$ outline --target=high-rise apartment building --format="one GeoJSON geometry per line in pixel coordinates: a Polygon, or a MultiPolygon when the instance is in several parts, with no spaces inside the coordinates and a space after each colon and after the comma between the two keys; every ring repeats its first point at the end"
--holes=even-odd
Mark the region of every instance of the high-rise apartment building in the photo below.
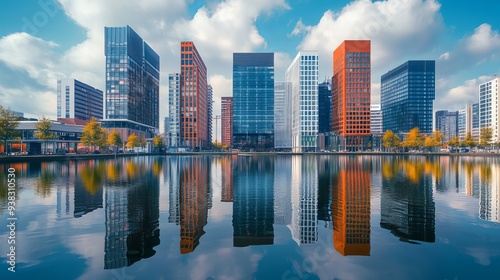
{"type": "Polygon", "coordinates": [[[212,143],[213,123],[213,89],[211,85],[209,85],[211,84],[207,85],[207,95],[208,115],[208,124],[207,139],[208,143],[206,144],[211,145],[212,143]]]}
{"type": "Polygon", "coordinates": [[[296,56],[286,71],[285,78],[290,87],[292,103],[292,150],[295,152],[301,152],[316,151],[317,146],[318,124],[318,55],[317,51],[301,51],[296,56]]]}
{"type": "Polygon", "coordinates": [[[72,78],[66,78],[57,80],[57,120],[71,119],[87,122],[92,118],[101,119],[103,118],[103,92],[91,86],[72,78]]]}
{"type": "Polygon", "coordinates": [[[268,150],[273,148],[274,144],[274,53],[233,53],[233,147],[245,150],[268,150]]]}
{"type": "Polygon", "coordinates": [[[333,53],[333,65],[332,92],[332,130],[340,136],[340,145],[342,150],[357,150],[362,149],[368,146],[370,133],[370,114],[371,92],[371,42],[368,40],[345,40],[333,53]]]}
{"type": "Polygon", "coordinates": [[[131,134],[142,135],[148,138],[153,136],[159,129],[159,81],[160,59],[157,53],[130,27],[105,27],[106,82],[104,119],[102,123],[103,127],[117,130],[121,133],[122,139],[126,139],[131,134]]]}
{"type": "Polygon", "coordinates": [[[181,146],[185,146],[193,148],[199,148],[208,146],[210,139],[208,138],[209,130],[209,114],[207,73],[207,69],[202,58],[193,42],[181,42],[181,52],[180,91],[180,136],[181,146]]]}
{"type": "Polygon", "coordinates": [[[439,110],[441,111],[436,111],[435,116],[435,129],[440,131],[443,133],[444,141],[446,142],[452,138],[458,136],[458,111],[450,112],[446,110],[439,110]]]}
{"type": "Polygon", "coordinates": [[[370,114],[371,118],[370,125],[371,134],[375,135],[379,135],[383,134],[382,114],[381,105],[379,104],[372,104],[370,107],[370,114]]]}
{"type": "Polygon", "coordinates": [[[479,85],[479,129],[487,127],[491,127],[493,132],[492,139],[493,142],[500,140],[500,128],[499,124],[500,102],[500,93],[499,88],[500,78],[497,77],[489,81],[479,85]]]}
{"type": "Polygon", "coordinates": [[[291,119],[292,115],[291,108],[291,94],[289,83],[283,82],[275,82],[274,103],[274,146],[276,150],[291,150],[292,146],[292,132],[291,119]]]}
{"type": "Polygon", "coordinates": [[[169,102],[169,126],[165,127],[166,135],[165,135],[169,140],[169,146],[176,147],[180,145],[180,73],[174,73],[169,75],[168,79],[169,91],[169,96],[168,94],[169,102]]]}
{"type": "Polygon", "coordinates": [[[332,91],[330,82],[326,81],[319,84],[318,87],[318,133],[327,133],[332,130],[331,123],[332,117],[331,112],[332,114],[332,91]]]}
{"type": "Polygon", "coordinates": [[[402,132],[408,132],[413,128],[419,128],[421,132],[426,133],[432,132],[433,125],[433,102],[435,98],[435,61],[431,60],[421,60],[419,61],[408,61],[384,74],[381,78],[381,105],[383,117],[383,131],[391,130],[397,133],[402,132]]]}
{"type": "Polygon", "coordinates": [[[231,97],[221,97],[221,144],[224,145],[231,146],[232,144],[233,111],[233,98],[231,97]]]}

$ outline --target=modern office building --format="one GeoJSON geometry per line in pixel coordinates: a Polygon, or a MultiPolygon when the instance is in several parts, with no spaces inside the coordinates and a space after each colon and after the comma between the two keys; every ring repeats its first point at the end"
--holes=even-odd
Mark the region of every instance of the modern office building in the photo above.
{"type": "Polygon", "coordinates": [[[213,122],[213,89],[211,85],[207,85],[207,95],[208,115],[208,124],[207,139],[209,147],[211,145],[212,145],[213,122]]]}
{"type": "Polygon", "coordinates": [[[244,150],[269,150],[273,148],[274,144],[274,53],[233,53],[233,147],[244,150]]]}
{"type": "Polygon", "coordinates": [[[317,147],[318,125],[318,55],[317,51],[301,51],[296,56],[286,71],[285,78],[290,87],[292,103],[292,150],[295,152],[303,152],[316,151],[317,147]]]}
{"type": "Polygon", "coordinates": [[[232,157],[222,157],[221,160],[221,202],[233,202],[233,164],[235,164],[235,162],[232,157]]]}
{"type": "Polygon", "coordinates": [[[330,82],[326,81],[319,84],[318,87],[318,133],[327,133],[331,131],[331,121],[332,99],[331,101],[332,95],[332,91],[330,82]]]}
{"type": "Polygon", "coordinates": [[[274,103],[274,144],[275,150],[292,150],[292,123],[291,116],[292,118],[291,105],[291,94],[289,83],[283,82],[275,82],[274,103]]]}
{"type": "Polygon", "coordinates": [[[472,134],[473,138],[477,141],[479,141],[480,128],[479,121],[479,103],[475,103],[473,104],[472,105],[472,134]]]}
{"type": "Polygon", "coordinates": [[[446,142],[455,137],[458,136],[458,111],[452,112],[445,110],[439,110],[441,111],[436,111],[435,116],[435,130],[440,130],[443,134],[443,140],[446,142]]]}
{"type": "Polygon", "coordinates": [[[101,119],[103,118],[103,92],[91,86],[72,78],[57,79],[57,119],[60,121],[71,119],[77,121],[83,121],[78,124],[83,124],[87,122],[92,118],[101,119]]]}
{"type": "Polygon", "coordinates": [[[370,114],[371,92],[371,42],[368,40],[345,40],[333,53],[333,65],[332,92],[332,131],[340,136],[340,149],[345,150],[358,150],[367,148],[370,138],[370,114]]]}
{"type": "Polygon", "coordinates": [[[370,122],[370,126],[371,134],[374,135],[379,135],[383,134],[382,114],[381,105],[379,104],[372,104],[370,107],[370,115],[371,117],[370,122]]]}
{"type": "Polygon", "coordinates": [[[232,144],[233,118],[233,97],[221,97],[221,144],[230,147],[232,144]]]}
{"type": "Polygon", "coordinates": [[[408,61],[384,74],[381,78],[381,105],[383,117],[383,131],[391,130],[397,133],[403,133],[408,132],[413,128],[419,128],[422,133],[431,133],[433,126],[433,102],[435,98],[435,61],[431,60],[420,60],[418,61],[408,61]]]}
{"type": "Polygon", "coordinates": [[[168,80],[169,90],[168,101],[169,99],[169,126],[165,127],[166,135],[164,135],[168,138],[169,146],[176,147],[180,145],[180,73],[169,74],[168,80]]]}
{"type": "Polygon", "coordinates": [[[472,111],[472,107],[471,106],[469,107],[470,104],[467,104],[465,109],[462,109],[458,111],[457,116],[457,128],[459,141],[463,141],[465,139],[467,132],[471,132],[472,131],[471,127],[472,125],[470,121],[469,123],[467,117],[471,115],[472,111]],[[469,114],[469,110],[470,108],[470,112],[469,114]]]}
{"type": "Polygon", "coordinates": [[[122,139],[127,139],[130,134],[134,133],[139,136],[151,138],[159,131],[159,83],[160,59],[157,53],[130,27],[125,27],[105,27],[106,84],[106,88],[104,96],[105,107],[104,118],[101,125],[108,129],[114,129],[120,132],[122,139]]]}
{"type": "Polygon", "coordinates": [[[488,127],[492,128],[493,133],[492,138],[492,142],[500,141],[500,125],[499,121],[500,105],[500,89],[499,91],[500,78],[497,77],[489,81],[479,85],[479,129],[488,127]]]}
{"type": "Polygon", "coordinates": [[[181,52],[180,91],[180,136],[181,146],[199,149],[207,146],[211,143],[208,137],[209,131],[209,114],[207,73],[207,69],[202,58],[193,42],[187,42],[181,42],[181,52]]]}

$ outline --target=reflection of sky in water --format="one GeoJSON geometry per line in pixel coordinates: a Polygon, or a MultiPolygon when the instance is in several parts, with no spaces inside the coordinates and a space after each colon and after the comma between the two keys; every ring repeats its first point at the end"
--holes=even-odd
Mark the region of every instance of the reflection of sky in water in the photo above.
{"type": "MultiPolygon", "coordinates": [[[[57,279],[379,279],[458,279],[495,278],[500,264],[499,216],[500,160],[495,158],[461,158],[318,156],[304,157],[279,156],[275,157],[209,157],[132,158],[104,161],[91,161],[14,164],[18,177],[17,266],[16,279],[34,279],[57,272],[57,279]],[[181,236],[193,244],[189,252],[181,253],[181,236]],[[103,269],[111,263],[118,269],[103,269]]],[[[0,188],[1,218],[7,222],[5,176],[2,171],[0,188]]],[[[1,249],[6,251],[7,227],[0,227],[1,249]]],[[[2,253],[5,269],[0,270],[1,279],[11,279],[2,253]]]]}

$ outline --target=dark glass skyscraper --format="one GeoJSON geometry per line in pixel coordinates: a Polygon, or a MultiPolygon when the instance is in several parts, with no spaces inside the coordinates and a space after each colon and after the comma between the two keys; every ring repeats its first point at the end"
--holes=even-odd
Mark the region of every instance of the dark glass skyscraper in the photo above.
{"type": "Polygon", "coordinates": [[[450,139],[456,136],[458,136],[458,111],[450,112],[446,110],[440,110],[435,113],[436,121],[435,129],[441,131],[443,134],[444,138],[446,142],[450,139]]]}
{"type": "Polygon", "coordinates": [[[274,53],[233,53],[233,147],[247,150],[249,149],[262,150],[271,149],[274,144],[274,53]]]}
{"type": "Polygon", "coordinates": [[[158,55],[132,28],[128,27],[105,27],[106,84],[105,99],[104,127],[122,129],[122,138],[126,139],[132,132],[150,137],[154,131],[159,129],[159,80],[160,60],[158,55]]]}
{"type": "Polygon", "coordinates": [[[427,133],[432,132],[433,114],[433,102],[435,98],[435,61],[431,60],[421,61],[408,61],[388,72],[381,77],[381,104],[383,116],[383,131],[390,130],[397,132],[407,132],[413,128],[417,127],[422,132],[427,133]]]}
{"type": "Polygon", "coordinates": [[[324,82],[320,84],[319,83],[318,88],[318,133],[327,133],[332,131],[331,123],[332,101],[332,95],[331,84],[328,82],[324,82]]]}

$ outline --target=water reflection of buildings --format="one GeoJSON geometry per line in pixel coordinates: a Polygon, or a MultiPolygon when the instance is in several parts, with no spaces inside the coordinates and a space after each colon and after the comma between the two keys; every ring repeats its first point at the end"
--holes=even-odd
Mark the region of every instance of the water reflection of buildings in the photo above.
{"type": "Polygon", "coordinates": [[[273,244],[274,240],[274,230],[273,226],[274,220],[274,192],[273,188],[274,178],[274,165],[273,158],[267,157],[260,157],[256,158],[246,157],[238,157],[235,164],[237,172],[233,172],[233,180],[234,184],[233,191],[233,246],[240,247],[254,245],[260,245],[273,244]]]}
{"type": "Polygon", "coordinates": [[[435,242],[435,204],[433,200],[432,187],[432,175],[424,173],[425,167],[424,162],[420,161],[395,160],[395,161],[385,163],[382,181],[381,200],[381,219],[380,226],[391,231],[391,233],[400,238],[401,241],[413,243],[414,241],[435,242]]]}
{"type": "Polygon", "coordinates": [[[331,171],[333,166],[338,162],[330,160],[328,156],[320,156],[318,159],[318,197],[317,201],[318,214],[317,219],[320,220],[325,221],[325,226],[326,228],[331,220],[330,203],[331,205],[331,183],[332,175],[331,171]]]}
{"type": "Polygon", "coordinates": [[[292,161],[290,156],[279,156],[274,158],[274,224],[281,225],[290,225],[291,223],[292,208],[291,203],[292,175],[292,161]]]}
{"type": "Polygon", "coordinates": [[[205,232],[203,228],[207,223],[208,209],[208,197],[212,195],[209,190],[209,162],[207,157],[192,157],[186,158],[182,157],[179,161],[179,202],[180,224],[180,254],[192,253],[198,245],[201,237],[205,232]]]}
{"type": "Polygon", "coordinates": [[[480,177],[481,182],[480,186],[479,199],[479,218],[483,220],[496,222],[500,222],[500,168],[494,164],[484,166],[486,165],[481,166],[480,177]]]}
{"type": "Polygon", "coordinates": [[[233,156],[230,156],[222,158],[221,165],[221,202],[232,202],[233,200],[233,180],[232,176],[233,172],[233,156]]]}
{"type": "Polygon", "coordinates": [[[339,158],[341,168],[332,180],[332,202],[331,206],[333,226],[333,234],[334,246],[337,251],[344,256],[349,255],[362,255],[366,256],[370,255],[370,236],[371,232],[370,225],[370,202],[371,182],[370,169],[365,167],[359,162],[352,158],[339,158]]]}
{"type": "MultiPolygon", "coordinates": [[[[119,175],[122,180],[107,181],[105,192],[105,224],[106,228],[104,266],[105,269],[114,269],[131,265],[139,260],[153,256],[156,252],[153,248],[160,244],[159,233],[159,177],[152,172],[151,162],[143,162],[137,163],[127,158],[126,166],[119,175]],[[127,180],[126,185],[122,181],[127,180]]],[[[107,164],[122,165],[124,161],[116,162],[109,161],[107,164]]]]}
{"type": "Polygon", "coordinates": [[[317,220],[318,210],[317,206],[318,190],[317,162],[315,157],[308,157],[292,156],[292,188],[291,192],[292,204],[292,219],[290,227],[293,239],[298,245],[316,243],[318,238],[317,220]]]}
{"type": "Polygon", "coordinates": [[[174,223],[178,226],[180,219],[180,215],[179,211],[180,203],[179,198],[180,194],[179,189],[179,157],[170,157],[168,162],[169,166],[168,173],[169,197],[169,212],[168,223],[174,223]]]}

